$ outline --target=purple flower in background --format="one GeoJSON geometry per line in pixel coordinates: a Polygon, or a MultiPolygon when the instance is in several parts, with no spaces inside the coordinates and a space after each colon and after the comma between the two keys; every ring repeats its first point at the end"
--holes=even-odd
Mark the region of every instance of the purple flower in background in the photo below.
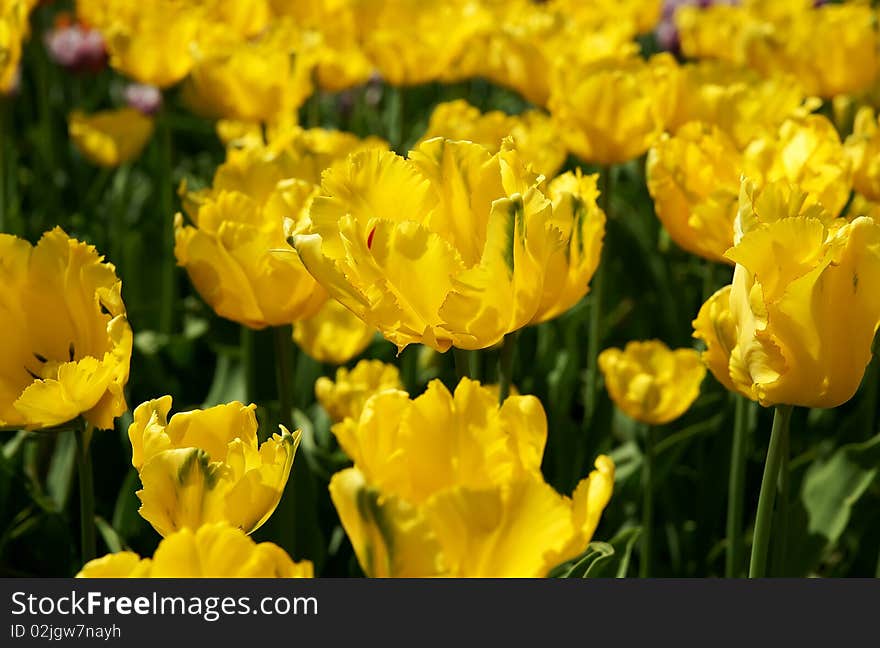
{"type": "Polygon", "coordinates": [[[124,98],[128,106],[137,110],[146,115],[153,115],[161,108],[162,102],[162,95],[160,89],[154,86],[145,84],[133,83],[126,86],[123,92],[124,98]]]}
{"type": "Polygon", "coordinates": [[[58,65],[77,72],[87,71],[96,72],[104,67],[106,60],[106,51],[103,38],[98,31],[80,23],[73,23],[68,14],[62,13],[56,18],[55,26],[44,35],[44,42],[50,58],[58,65]]]}

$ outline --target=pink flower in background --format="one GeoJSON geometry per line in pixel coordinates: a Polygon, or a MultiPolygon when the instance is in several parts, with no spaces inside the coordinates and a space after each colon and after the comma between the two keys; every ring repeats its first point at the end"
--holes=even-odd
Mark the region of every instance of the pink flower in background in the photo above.
{"type": "Polygon", "coordinates": [[[127,105],[147,115],[153,115],[161,108],[162,102],[162,95],[160,89],[153,85],[135,83],[131,83],[125,87],[123,94],[127,105]]]}
{"type": "Polygon", "coordinates": [[[58,65],[77,72],[87,71],[96,72],[102,69],[106,62],[106,50],[103,38],[99,32],[82,23],[72,21],[69,14],[62,12],[56,18],[54,27],[45,33],[44,42],[50,57],[58,65]]]}

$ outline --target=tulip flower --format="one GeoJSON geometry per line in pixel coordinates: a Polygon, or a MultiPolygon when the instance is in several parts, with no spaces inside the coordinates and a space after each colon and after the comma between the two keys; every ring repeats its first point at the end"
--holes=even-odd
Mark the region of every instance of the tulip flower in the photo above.
{"type": "Polygon", "coordinates": [[[122,109],[102,111],[89,115],[76,111],[71,114],[69,121],[69,133],[72,141],[79,152],[92,163],[105,167],[115,167],[138,158],[152,135],[154,128],[154,120],[131,107],[122,109]]]}
{"type": "Polygon", "coordinates": [[[648,153],[646,168],[648,189],[654,200],[655,212],[672,239],[683,249],[713,261],[730,262],[723,256],[733,242],[733,229],[743,160],[733,141],[720,129],[701,122],[691,122],[680,129],[675,136],[663,135],[648,153]]]}
{"type": "Polygon", "coordinates": [[[629,3],[623,8],[620,3],[603,3],[559,2],[537,3],[527,0],[508,0],[504,2],[487,2],[476,4],[477,11],[472,20],[474,30],[465,48],[444,75],[446,80],[458,80],[479,77],[485,78],[496,84],[514,89],[530,102],[538,106],[546,106],[550,94],[549,71],[559,59],[571,64],[583,65],[597,60],[629,56],[639,51],[633,40],[638,32],[638,17],[630,14],[631,9],[638,11],[646,3],[629,3]]]}
{"type": "Polygon", "coordinates": [[[362,360],[351,370],[341,367],[337,369],[334,381],[322,376],[315,383],[315,394],[322,407],[327,411],[333,421],[342,421],[348,418],[358,419],[365,404],[373,394],[389,389],[396,390],[403,390],[398,368],[393,365],[384,363],[378,360],[362,360]]]}
{"type": "Polygon", "coordinates": [[[306,57],[313,68],[315,80],[319,87],[330,92],[339,92],[366,83],[374,72],[374,66],[361,48],[353,3],[344,2],[273,2],[272,8],[277,16],[290,18],[297,32],[295,37],[300,55],[306,57]]]}
{"type": "Polygon", "coordinates": [[[632,21],[635,26],[635,33],[644,34],[652,31],[660,20],[663,4],[663,0],[593,0],[589,2],[583,2],[579,0],[552,0],[551,4],[557,10],[575,14],[581,11],[610,16],[622,21],[632,21]]]}
{"type": "Polygon", "coordinates": [[[192,63],[191,47],[196,38],[202,23],[202,13],[195,5],[177,0],[146,0],[134,3],[127,0],[80,0],[77,4],[77,13],[80,20],[98,29],[104,36],[111,67],[139,82],[165,88],[178,82],[189,73],[192,63]]]}
{"type": "Polygon", "coordinates": [[[444,2],[425,2],[421,0],[399,0],[392,4],[379,0],[361,0],[356,3],[351,3],[360,47],[388,83],[395,86],[415,85],[437,80],[462,50],[474,27],[469,15],[475,10],[467,0],[448,0],[444,2]],[[418,38],[401,39],[403,33],[418,34],[418,38]]]}
{"type": "Polygon", "coordinates": [[[684,249],[708,259],[733,264],[732,259],[725,254],[734,242],[734,221],[736,217],[740,175],[746,173],[757,185],[780,180],[796,183],[815,201],[820,203],[833,215],[840,214],[849,198],[851,181],[850,164],[835,128],[823,115],[787,119],[774,132],[755,138],[742,150],[721,130],[699,121],[684,125],[675,136],[662,136],[649,152],[646,168],[648,189],[654,199],[655,211],[673,240],[684,249]]]}
{"type": "Polygon", "coordinates": [[[294,229],[307,226],[306,210],[317,190],[316,184],[323,169],[357,149],[385,145],[377,140],[361,140],[350,134],[319,130],[307,131],[296,128],[268,144],[229,152],[228,159],[216,172],[212,188],[208,191],[189,193],[183,188],[185,210],[193,224],[186,225],[182,215],[176,217],[175,255],[179,265],[185,267],[198,292],[219,315],[255,329],[289,324],[315,315],[327,299],[326,293],[305,269],[293,250],[285,252],[284,219],[288,217],[294,220],[294,229]]]}
{"type": "Polygon", "coordinates": [[[112,429],[115,419],[127,410],[123,390],[128,379],[133,339],[114,266],[105,262],[94,247],[70,238],[58,227],[42,236],[36,246],[14,236],[0,233],[0,282],[4,287],[0,301],[0,328],[4,341],[0,355],[0,428],[13,427],[36,429],[59,426],[82,416],[89,424],[101,429],[112,429]]]}
{"type": "Polygon", "coordinates": [[[671,112],[676,65],[672,57],[665,53],[652,57],[648,62],[636,56],[621,59],[607,59],[581,66],[562,63],[556,66],[548,105],[562,137],[570,151],[585,161],[605,165],[621,163],[643,155],[662,132],[671,112]]]}
{"type": "Polygon", "coordinates": [[[465,377],[452,395],[439,381],[432,381],[424,395],[411,400],[405,392],[388,390],[377,393],[366,404],[357,420],[349,418],[333,427],[333,432],[355,465],[332,476],[329,492],[364,572],[369,576],[545,577],[552,567],[584,551],[612,494],[614,467],[609,457],[599,456],[595,470],[578,484],[571,498],[562,496],[544,481],[540,468],[547,432],[546,417],[539,401],[532,396],[510,396],[500,405],[492,392],[465,377]]]}
{"type": "Polygon", "coordinates": [[[484,114],[463,100],[437,104],[429,121],[427,130],[420,141],[441,137],[448,139],[472,141],[485,147],[493,153],[500,151],[504,139],[511,136],[524,162],[536,172],[551,178],[555,176],[563,165],[567,154],[551,121],[544,113],[537,111],[528,111],[520,115],[512,116],[499,111],[492,111],[484,114]]]}
{"type": "Polygon", "coordinates": [[[748,64],[768,76],[781,71],[796,76],[804,86],[807,92],[826,98],[844,94],[852,94],[869,89],[876,79],[880,65],[877,49],[876,14],[870,6],[828,4],[814,9],[797,12],[778,20],[762,21],[759,28],[750,29],[744,39],[745,57],[748,64]]]}
{"type": "Polygon", "coordinates": [[[277,506],[287,482],[301,434],[298,430],[292,434],[281,425],[281,430],[258,446],[255,406],[233,402],[206,409],[180,413],[168,418],[172,403],[170,395],[144,403],[136,408],[129,435],[133,450],[132,464],[138,471],[143,487],[137,493],[141,503],[140,514],[164,537],[184,528],[197,529],[203,525],[215,522],[226,522],[250,534],[265,523],[277,506]]]}
{"type": "Polygon", "coordinates": [[[36,4],[36,0],[0,0],[0,94],[7,94],[15,89],[19,76],[19,67],[22,51],[22,43],[29,35],[29,13],[36,4]]]}
{"type": "Polygon", "coordinates": [[[605,385],[612,400],[618,408],[635,420],[652,425],[666,424],[678,418],[687,411],[699,394],[700,386],[706,372],[697,351],[690,349],[670,349],[663,343],[657,340],[629,342],[623,351],[617,348],[605,349],[599,356],[599,366],[605,378],[605,385]]]}
{"type": "Polygon", "coordinates": [[[865,106],[858,111],[855,118],[853,132],[847,139],[845,143],[846,151],[852,163],[854,189],[867,199],[871,201],[880,200],[880,129],[872,107],[865,106]]]}
{"type": "Polygon", "coordinates": [[[364,351],[376,336],[376,329],[366,324],[335,299],[328,299],[317,313],[309,318],[296,322],[293,327],[293,340],[306,354],[319,362],[334,364],[344,364],[364,351]]]}
{"type": "Polygon", "coordinates": [[[797,2],[753,2],[734,7],[715,6],[708,9],[685,7],[677,11],[676,22],[681,34],[682,52],[690,58],[716,58],[750,66],[768,77],[783,73],[797,77],[807,93],[826,98],[868,90],[877,77],[880,61],[878,57],[875,13],[870,6],[830,3],[819,6],[809,0],[797,2]],[[860,65],[851,65],[855,59],[860,65]]]}
{"type": "Polygon", "coordinates": [[[561,312],[587,293],[591,271],[596,267],[605,217],[595,203],[595,178],[566,173],[546,187],[540,178],[526,169],[516,151],[504,149],[495,155],[477,144],[436,139],[422,143],[406,160],[388,151],[366,151],[351,156],[346,163],[324,173],[321,193],[310,207],[310,227],[301,234],[289,226],[291,242],[306,267],[329,293],[400,348],[419,342],[445,353],[449,348],[478,349],[494,345],[508,333],[561,312]]]}
{"type": "Polygon", "coordinates": [[[270,542],[256,543],[240,530],[221,522],[202,526],[196,530],[183,528],[164,538],[159,544],[152,558],[143,558],[131,551],[123,551],[106,555],[85,564],[76,578],[312,578],[315,571],[310,561],[294,562],[282,548],[270,542]]]}
{"type": "Polygon", "coordinates": [[[707,342],[703,358],[714,376],[727,387],[765,406],[784,404],[811,407],[835,407],[852,398],[871,357],[871,343],[880,322],[880,294],[870,288],[880,282],[880,227],[870,218],[860,216],[849,222],[839,220],[797,187],[778,181],[758,190],[753,183],[745,179],[741,191],[736,245],[726,254],[736,265],[732,284],[719,290],[704,304],[694,322],[695,336],[707,342]]]}
{"type": "Polygon", "coordinates": [[[57,64],[75,72],[87,71],[98,72],[106,66],[106,51],[103,38],[97,30],[78,22],[74,22],[66,12],[56,14],[53,27],[44,34],[44,41],[48,55],[57,64]]]}
{"type": "Polygon", "coordinates": [[[785,120],[792,118],[803,118],[816,107],[817,99],[807,99],[797,79],[790,75],[780,75],[765,79],[754,71],[722,61],[706,60],[682,66],[675,94],[674,109],[666,126],[668,131],[675,134],[689,122],[698,121],[717,127],[731,137],[738,149],[743,149],[755,139],[772,135],[785,120]]]}
{"type": "Polygon", "coordinates": [[[194,64],[189,78],[183,90],[188,103],[196,112],[209,117],[220,117],[249,121],[274,122],[294,114],[313,90],[311,79],[312,67],[290,46],[293,39],[290,30],[278,26],[256,39],[241,41],[224,33],[214,38],[204,39],[194,50],[194,64]]]}

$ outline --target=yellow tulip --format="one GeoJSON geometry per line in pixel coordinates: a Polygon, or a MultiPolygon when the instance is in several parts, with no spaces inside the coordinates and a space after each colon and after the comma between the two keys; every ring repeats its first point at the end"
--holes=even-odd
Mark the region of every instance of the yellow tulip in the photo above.
{"type": "Polygon", "coordinates": [[[670,349],[660,340],[630,341],[623,350],[616,348],[606,349],[599,354],[598,361],[610,398],[619,409],[635,420],[652,425],[663,425],[676,419],[686,412],[699,395],[701,384],[706,372],[699,353],[692,349],[670,349]]]}
{"type": "Polygon", "coordinates": [[[550,118],[541,112],[532,110],[513,117],[497,110],[483,113],[462,99],[450,102],[438,104],[431,115],[426,132],[420,141],[441,137],[453,140],[465,140],[478,143],[494,153],[500,151],[504,138],[511,137],[524,162],[530,165],[535,172],[551,177],[556,175],[565,162],[567,151],[562,144],[550,118]]]}
{"type": "Polygon", "coordinates": [[[396,366],[376,360],[361,360],[351,371],[341,366],[336,372],[335,381],[322,376],[315,383],[315,394],[322,407],[327,411],[333,421],[341,421],[348,418],[358,419],[365,404],[373,394],[389,389],[402,390],[403,386],[400,380],[399,371],[396,366]]]}
{"type": "Polygon", "coordinates": [[[809,93],[828,98],[847,93],[855,93],[869,89],[877,77],[879,70],[877,20],[874,10],[869,6],[827,4],[818,8],[801,11],[773,20],[765,21],[746,32],[745,39],[745,54],[748,64],[766,75],[783,72],[795,75],[809,93]]]}
{"type": "Polygon", "coordinates": [[[347,133],[295,128],[279,135],[269,144],[230,150],[225,163],[217,170],[211,190],[185,194],[184,205],[193,225],[187,225],[179,213],[175,221],[176,237],[175,253],[179,265],[185,267],[198,292],[219,315],[255,329],[283,325],[311,317],[317,313],[326,300],[326,293],[305,269],[296,254],[285,245],[284,220],[290,217],[294,229],[306,227],[308,219],[306,211],[316,191],[321,172],[351,152],[363,148],[385,146],[378,140],[361,140],[347,133]]]}
{"type": "Polygon", "coordinates": [[[205,39],[194,49],[194,64],[189,78],[184,88],[187,101],[198,113],[211,117],[220,117],[249,121],[273,122],[293,115],[313,90],[311,79],[312,66],[292,48],[293,36],[291,30],[277,26],[256,39],[243,41],[229,37],[225,32],[213,38],[205,39]]]}
{"type": "Polygon", "coordinates": [[[360,47],[353,3],[330,0],[300,0],[294,3],[283,0],[272,0],[273,9],[276,15],[290,17],[297,30],[297,44],[303,56],[307,57],[315,72],[315,80],[321,88],[330,92],[337,92],[360,85],[368,81],[375,68],[360,47]]]}
{"type": "Polygon", "coordinates": [[[106,167],[115,167],[138,158],[151,137],[154,129],[154,120],[131,107],[98,112],[91,115],[86,115],[78,111],[71,113],[69,120],[69,134],[77,150],[92,163],[106,167]]]}
{"type": "Polygon", "coordinates": [[[581,65],[601,59],[629,56],[637,52],[638,48],[632,41],[636,34],[636,23],[617,14],[612,17],[589,6],[568,7],[565,11],[552,4],[539,4],[526,0],[483,0],[477,7],[477,13],[472,20],[474,28],[466,47],[444,75],[444,79],[454,81],[482,76],[496,84],[514,89],[534,105],[545,106],[550,95],[549,71],[558,59],[581,65]]]}
{"type": "Polygon", "coordinates": [[[685,250],[714,261],[734,263],[725,253],[734,244],[734,229],[741,174],[745,173],[758,185],[779,180],[797,183],[813,202],[819,202],[835,216],[842,211],[850,195],[850,165],[834,126],[822,115],[785,120],[776,131],[754,139],[741,152],[723,131],[704,123],[692,122],[685,125],[673,136],[663,135],[649,152],[646,167],[648,189],[653,198],[656,213],[673,240],[685,250]]]}
{"type": "Polygon", "coordinates": [[[671,55],[659,54],[646,61],[636,56],[621,60],[609,59],[581,66],[561,62],[556,68],[548,106],[561,135],[569,150],[585,161],[606,165],[624,162],[642,155],[659,136],[670,116],[675,85],[676,65],[671,55]]]}
{"type": "Polygon", "coordinates": [[[546,188],[541,178],[526,170],[515,150],[505,149],[494,155],[478,144],[435,139],[423,143],[405,159],[386,151],[366,151],[351,156],[347,163],[327,171],[310,211],[311,226],[306,235],[293,231],[290,240],[308,269],[328,292],[400,348],[419,342],[445,353],[450,347],[477,349],[494,345],[508,333],[551,316],[584,294],[599,249],[595,233],[604,217],[595,203],[595,179],[566,174],[546,188]]]}
{"type": "Polygon", "coordinates": [[[615,466],[607,456],[598,457],[595,470],[578,484],[571,499],[561,495],[545,482],[539,470],[547,433],[546,417],[539,401],[532,396],[511,396],[499,407],[496,394],[465,377],[452,395],[439,381],[431,381],[425,394],[411,401],[406,393],[389,389],[374,395],[366,404],[357,421],[350,418],[332,427],[342,447],[354,461],[354,467],[338,472],[330,481],[330,494],[364,572],[369,576],[539,577],[585,549],[611,496],[615,466]]]}
{"type": "Polygon", "coordinates": [[[666,129],[674,133],[690,121],[701,121],[717,127],[730,136],[739,148],[743,148],[754,139],[774,133],[786,119],[805,116],[815,108],[815,100],[806,100],[797,78],[787,75],[764,79],[752,70],[721,61],[706,60],[682,66],[676,93],[675,107],[666,129]]]}
{"type": "Polygon", "coordinates": [[[177,413],[168,420],[173,398],[165,396],[136,407],[129,435],[133,450],[132,464],[138,471],[143,487],[137,493],[141,503],[140,513],[163,537],[184,528],[196,529],[205,524],[222,521],[250,533],[265,523],[277,506],[287,482],[301,435],[298,430],[292,434],[281,425],[281,431],[258,446],[255,406],[234,402],[206,409],[177,413]]]}
{"type": "Polygon", "coordinates": [[[797,0],[790,2],[755,2],[733,7],[716,6],[705,9],[682,7],[676,14],[676,22],[680,32],[683,53],[690,58],[716,58],[750,66],[768,77],[782,73],[794,75],[808,92],[825,98],[867,90],[877,77],[880,61],[878,57],[876,18],[873,8],[865,5],[829,3],[815,8],[808,0],[797,0]]]}
{"type": "Polygon", "coordinates": [[[188,74],[192,65],[191,46],[196,40],[204,18],[203,8],[183,0],[145,0],[137,2],[126,0],[77,0],[77,15],[85,22],[99,29],[104,37],[111,67],[140,82],[164,88],[175,84],[188,74]]]}
{"type": "Polygon", "coordinates": [[[865,105],[856,113],[853,132],[846,140],[845,147],[852,164],[853,172],[853,183],[855,190],[868,199],[874,201],[880,200],[880,129],[873,109],[865,105]]]}
{"type": "Polygon", "coordinates": [[[813,407],[835,407],[849,400],[856,391],[871,356],[871,344],[880,321],[880,293],[873,289],[880,281],[880,227],[871,218],[857,217],[848,222],[836,218],[797,187],[783,182],[772,183],[759,190],[746,179],[741,190],[736,245],[727,254],[736,264],[732,285],[720,289],[703,306],[694,322],[695,336],[707,342],[703,360],[722,384],[766,406],[785,404],[813,407]]]}
{"type": "Polygon", "coordinates": [[[415,85],[437,80],[461,52],[474,28],[471,16],[475,9],[469,0],[447,0],[443,2],[425,2],[421,0],[401,0],[391,3],[380,0],[359,0],[350,4],[354,16],[360,48],[373,63],[383,78],[392,85],[415,85]],[[413,37],[402,37],[403,33],[413,37]]]}
{"type": "Polygon", "coordinates": [[[176,531],[161,541],[152,558],[142,558],[131,550],[106,555],[88,562],[77,575],[77,578],[312,578],[315,572],[310,561],[294,562],[282,548],[270,542],[256,543],[240,530],[222,523],[203,525],[195,531],[187,528],[176,531]]]}
{"type": "Polygon", "coordinates": [[[0,95],[8,93],[13,89],[17,82],[19,73],[19,67],[22,51],[22,43],[29,35],[29,13],[37,2],[34,0],[0,0],[0,95]]]}
{"type": "Polygon", "coordinates": [[[225,31],[246,38],[253,38],[258,37],[270,27],[274,18],[272,4],[272,0],[201,0],[205,10],[205,18],[209,23],[221,25],[225,31]]]}
{"type": "Polygon", "coordinates": [[[594,0],[587,2],[580,0],[552,0],[548,3],[553,9],[572,14],[576,14],[580,12],[587,12],[613,18],[620,21],[633,21],[637,34],[642,34],[652,31],[660,20],[663,2],[661,0],[594,0]]]}
{"type": "Polygon", "coordinates": [[[880,223],[880,202],[870,200],[863,195],[858,193],[854,193],[850,204],[847,210],[846,216],[847,220],[852,220],[856,217],[861,216],[866,216],[872,218],[875,222],[880,223]]]}
{"type": "Polygon", "coordinates": [[[717,59],[740,65],[744,62],[744,55],[742,41],[745,32],[752,22],[748,13],[743,11],[741,7],[722,4],[718,4],[706,8],[693,6],[681,6],[676,10],[674,18],[679,35],[682,54],[691,59],[717,59]]]}
{"type": "Polygon", "coordinates": [[[814,200],[820,202],[833,217],[839,215],[849,199],[852,183],[851,165],[834,125],[823,115],[809,115],[802,118],[789,119],[781,125],[775,137],[758,139],[749,144],[744,151],[746,159],[745,173],[757,183],[783,180],[797,185],[814,200]]]}
{"type": "Polygon", "coordinates": [[[128,379],[133,339],[114,266],[104,262],[94,247],[70,238],[58,227],[42,236],[36,246],[11,235],[0,234],[0,284],[5,288],[0,295],[0,331],[4,340],[0,357],[0,427],[45,428],[66,423],[80,416],[99,429],[112,429],[115,419],[127,410],[123,390],[128,379]]]}
{"type": "Polygon", "coordinates": [[[366,324],[352,313],[335,299],[328,299],[317,313],[311,317],[295,323],[293,327],[293,341],[310,357],[320,362],[335,364],[344,364],[364,351],[369,345],[376,335],[376,329],[366,324]]]}
{"type": "Polygon", "coordinates": [[[646,164],[647,185],[654,202],[656,214],[673,240],[685,250],[711,260],[730,263],[723,255],[732,244],[742,164],[742,155],[728,136],[718,128],[699,122],[691,122],[680,129],[676,136],[663,135],[649,151],[646,164]]]}

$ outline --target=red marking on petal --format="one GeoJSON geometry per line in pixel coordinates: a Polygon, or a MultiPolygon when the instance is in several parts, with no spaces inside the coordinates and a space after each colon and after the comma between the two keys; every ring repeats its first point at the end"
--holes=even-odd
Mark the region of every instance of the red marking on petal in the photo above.
{"type": "Polygon", "coordinates": [[[368,235],[367,240],[367,245],[368,249],[371,249],[376,228],[372,228],[368,235]]]}

